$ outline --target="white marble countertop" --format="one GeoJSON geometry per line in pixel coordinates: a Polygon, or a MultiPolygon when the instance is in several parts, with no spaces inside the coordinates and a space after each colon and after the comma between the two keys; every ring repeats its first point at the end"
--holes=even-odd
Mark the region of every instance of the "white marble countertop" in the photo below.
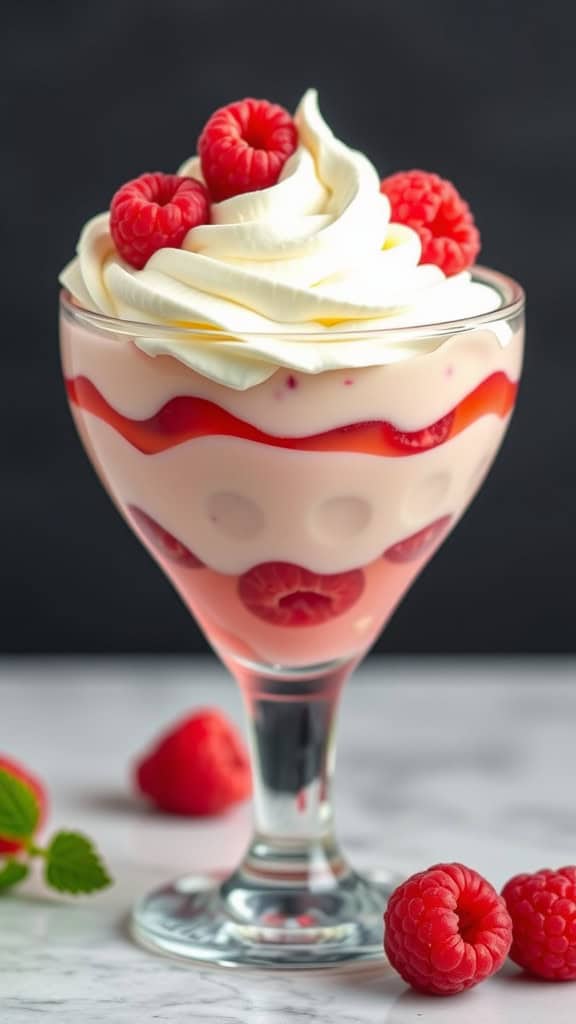
{"type": "MultiPolygon", "coordinates": [[[[97,839],[117,880],[114,888],[94,898],[75,902],[48,897],[34,880],[19,896],[0,899],[0,1024],[144,1024],[149,1021],[219,1024],[423,1024],[454,1021],[462,1024],[575,1024],[576,984],[552,985],[523,978],[514,967],[469,993],[447,1000],[411,994],[389,968],[295,974],[188,967],[144,953],[127,938],[124,921],[131,902],[147,889],[182,871],[232,867],[243,851],[250,825],[249,806],[215,821],[196,823],[155,816],[132,801],[127,780],[128,761],[162,728],[194,705],[213,703],[240,720],[239,695],[214,661],[0,661],[0,750],[22,759],[41,774],[52,789],[52,825],[82,828],[97,839]]],[[[460,859],[481,871],[499,887],[513,872],[576,862],[576,796],[574,788],[574,734],[576,726],[576,665],[569,661],[397,661],[373,659],[349,686],[341,716],[337,793],[339,831],[345,847],[359,867],[382,864],[410,873],[442,859],[460,859]]]]}

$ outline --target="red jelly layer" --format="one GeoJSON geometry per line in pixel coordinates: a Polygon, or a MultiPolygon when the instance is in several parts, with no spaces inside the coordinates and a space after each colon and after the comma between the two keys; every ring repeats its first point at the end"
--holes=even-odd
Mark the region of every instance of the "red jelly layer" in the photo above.
{"type": "Polygon", "coordinates": [[[388,422],[375,420],[351,424],[313,435],[300,437],[275,436],[264,432],[205,399],[191,396],[179,396],[170,400],[153,416],[142,420],[132,419],[116,411],[87,377],[81,376],[65,381],[70,402],[106,422],[136,448],[145,454],[155,454],[196,438],[207,436],[229,436],[280,448],[304,451],[343,451],[392,457],[411,455],[437,447],[458,434],[484,415],[495,414],[503,418],[512,410],[518,386],[500,371],[488,377],[444,417],[427,427],[413,432],[401,431],[388,422]]]}

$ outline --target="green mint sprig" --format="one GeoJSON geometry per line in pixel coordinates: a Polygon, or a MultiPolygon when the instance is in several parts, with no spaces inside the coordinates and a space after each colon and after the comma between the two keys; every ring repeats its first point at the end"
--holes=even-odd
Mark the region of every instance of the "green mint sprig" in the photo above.
{"type": "Polygon", "coordinates": [[[59,892],[77,894],[92,893],[112,885],[112,880],[93,843],[84,834],[68,831],[58,831],[45,848],[38,846],[35,841],[41,810],[37,796],[29,785],[5,769],[0,767],[0,837],[16,841],[21,844],[21,851],[0,861],[0,893],[11,888],[28,878],[31,861],[35,858],[42,858],[44,862],[44,878],[47,885],[59,892]]]}

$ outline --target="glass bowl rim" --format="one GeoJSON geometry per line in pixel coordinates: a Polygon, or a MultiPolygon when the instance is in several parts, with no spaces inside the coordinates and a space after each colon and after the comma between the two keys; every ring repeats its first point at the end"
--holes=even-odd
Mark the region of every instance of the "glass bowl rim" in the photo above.
{"type": "MultiPolygon", "coordinates": [[[[237,332],[241,340],[264,338],[288,339],[295,342],[359,341],[384,337],[398,340],[436,334],[456,333],[512,317],[524,310],[525,294],[521,285],[511,277],[487,267],[476,265],[471,270],[472,280],[492,287],[501,295],[502,303],[494,310],[472,316],[443,321],[433,321],[423,324],[369,328],[334,328],[325,333],[314,331],[291,330],[289,325],[283,325],[281,330],[274,328],[264,331],[237,332]]],[[[217,328],[199,327],[144,321],[133,321],[88,309],[78,304],[67,288],[61,288],[60,299],[64,313],[70,318],[103,331],[142,337],[153,337],[201,339],[212,335],[214,339],[223,334],[222,341],[236,341],[234,334],[217,328]]]]}

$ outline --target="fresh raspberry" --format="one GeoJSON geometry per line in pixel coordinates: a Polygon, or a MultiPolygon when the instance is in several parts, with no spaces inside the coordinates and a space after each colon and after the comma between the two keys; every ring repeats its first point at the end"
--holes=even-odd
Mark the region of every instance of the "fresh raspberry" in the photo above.
{"type": "Polygon", "coordinates": [[[129,504],[128,510],[136,525],[155,549],[161,557],[186,569],[202,568],[203,564],[183,543],[170,533],[139,507],[129,504]]]}
{"type": "Polygon", "coordinates": [[[512,943],[512,923],[503,899],[480,874],[458,863],[436,865],[411,877],[397,888],[390,899],[384,916],[385,926],[384,947],[390,962],[408,984],[421,991],[441,995],[454,994],[485,980],[502,966],[512,943]]]}
{"type": "Polygon", "coordinates": [[[293,564],[281,562],[269,562],[255,566],[239,578],[238,591],[240,599],[252,613],[267,622],[279,626],[312,626],[324,623],[348,611],[360,597],[364,588],[364,573],[359,569],[332,575],[320,575],[293,564]]]}
{"type": "Polygon", "coordinates": [[[510,956],[513,961],[531,973],[547,980],[558,981],[576,980],[576,866],[566,866],[557,870],[543,869],[533,874],[521,874],[512,878],[504,887],[502,894],[513,922],[513,941],[510,956]]]}
{"type": "Polygon", "coordinates": [[[181,721],[161,738],[151,752],[138,762],[135,769],[135,781],[138,789],[160,809],[175,815],[194,816],[208,816],[223,812],[236,803],[247,799],[251,793],[251,775],[248,757],[241,739],[235,729],[218,710],[204,709],[181,721]]]}
{"type": "Polygon", "coordinates": [[[394,563],[404,563],[417,560],[430,550],[448,526],[452,516],[446,515],[436,520],[417,532],[394,544],[385,551],[383,557],[394,563]]]}
{"type": "Polygon", "coordinates": [[[122,185],[112,198],[110,209],[110,231],[116,247],[121,257],[134,268],[141,269],[156,251],[165,247],[179,248],[189,230],[194,227],[209,222],[210,205],[208,192],[202,183],[190,177],[183,177],[156,172],[144,174],[122,185]]]}
{"type": "Polygon", "coordinates": [[[388,196],[391,206],[391,221],[408,225],[416,231],[422,243],[421,263],[438,265],[448,276],[456,274],[473,265],[481,247],[480,235],[469,207],[451,182],[435,174],[419,170],[400,172],[384,179],[381,184],[381,191],[388,196]]]}
{"type": "MultiPolygon", "coordinates": [[[[0,767],[29,786],[37,798],[40,808],[40,818],[38,826],[38,831],[47,817],[47,796],[43,785],[40,780],[19,763],[3,755],[0,755],[0,767]]],[[[0,838],[0,855],[9,855],[18,852],[23,846],[22,841],[0,838]]]]}
{"type": "Polygon", "coordinates": [[[210,117],[199,138],[198,147],[203,175],[214,201],[220,201],[235,195],[266,188],[275,184],[286,161],[296,149],[298,136],[295,124],[289,113],[282,107],[265,100],[247,98],[219,109],[210,117]]]}

